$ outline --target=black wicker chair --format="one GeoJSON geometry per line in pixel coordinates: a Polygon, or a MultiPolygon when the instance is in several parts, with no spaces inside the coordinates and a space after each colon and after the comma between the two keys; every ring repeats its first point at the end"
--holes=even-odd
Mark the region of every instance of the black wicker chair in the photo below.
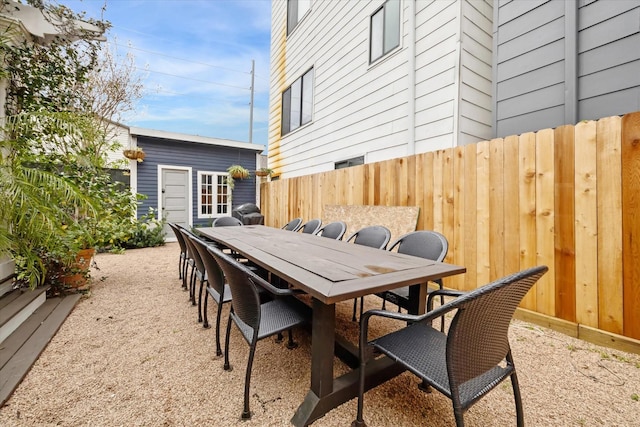
{"type": "Polygon", "coordinates": [[[185,274],[188,264],[187,247],[182,234],[180,230],[178,225],[171,223],[167,223],[174,233],[179,244],[181,250],[179,260],[179,279],[181,279],[183,283],[183,287],[187,288],[186,287],[186,281],[184,280],[185,274]]]}
{"type": "Polygon", "coordinates": [[[243,226],[243,224],[241,220],[237,218],[230,216],[222,216],[224,217],[219,217],[214,220],[211,227],[232,226],[243,226]]]}
{"type": "Polygon", "coordinates": [[[346,223],[340,221],[336,221],[327,224],[320,229],[316,234],[323,237],[338,240],[342,240],[347,228],[346,223]]]}
{"type": "Polygon", "coordinates": [[[193,305],[198,305],[198,322],[203,322],[202,318],[201,299],[196,300],[196,296],[197,282],[200,281],[200,289],[202,289],[207,279],[204,265],[192,239],[197,239],[199,238],[186,229],[181,229],[182,232],[185,237],[185,241],[194,263],[189,280],[189,286],[190,300],[193,305]]]}
{"type": "MultiPolygon", "coordinates": [[[[448,253],[448,242],[445,236],[437,232],[421,230],[408,233],[402,236],[390,245],[389,251],[396,249],[398,253],[406,254],[423,258],[435,261],[442,262],[448,253]]],[[[397,305],[399,310],[403,308],[407,309],[409,305],[409,288],[408,286],[377,294],[377,295],[383,299],[382,309],[385,309],[385,302],[388,301],[397,305]]],[[[438,285],[439,289],[443,289],[443,281],[439,279],[433,282],[438,285]]],[[[442,298],[441,303],[444,302],[442,298]]]]}
{"type": "Polygon", "coordinates": [[[312,219],[307,222],[301,226],[298,230],[302,233],[309,234],[314,234],[318,232],[323,222],[319,219],[312,219]]]}
{"type": "Polygon", "coordinates": [[[282,229],[290,231],[297,231],[301,228],[302,224],[302,219],[300,218],[295,218],[283,226],[282,229]]]}
{"type": "Polygon", "coordinates": [[[207,283],[203,306],[203,327],[208,329],[210,326],[208,319],[208,300],[210,295],[217,305],[216,326],[215,334],[216,340],[216,356],[222,356],[222,350],[220,340],[220,329],[222,309],[223,305],[232,301],[232,296],[230,288],[225,282],[224,274],[210,252],[207,249],[210,245],[201,240],[193,240],[203,262],[207,277],[207,283]]]}
{"type": "Polygon", "coordinates": [[[414,315],[378,310],[371,310],[362,315],[360,321],[360,374],[357,417],[351,426],[360,427],[365,425],[363,418],[363,397],[365,390],[365,373],[367,349],[370,346],[391,358],[443,394],[452,401],[456,424],[460,427],[464,425],[463,413],[505,379],[510,376],[514,395],[518,426],[523,426],[523,414],[521,398],[515,367],[508,339],[508,330],[514,311],[528,291],[549,268],[545,266],[538,266],[500,279],[468,293],[456,291],[436,290],[428,296],[428,309],[432,308],[433,297],[438,294],[453,296],[457,298],[423,315],[414,315]],[[409,326],[368,342],[368,328],[370,319],[375,316],[405,321],[409,326]],[[456,311],[446,334],[432,327],[431,321],[452,311],[456,311]]]}
{"type": "MultiPolygon", "coordinates": [[[[347,238],[347,242],[352,242],[356,244],[362,245],[379,249],[385,250],[390,240],[391,234],[389,229],[383,226],[366,226],[352,234],[347,238]]],[[[352,320],[356,322],[357,298],[354,299],[352,320]]],[[[363,309],[364,297],[360,297],[360,314],[362,314],[363,309]]]]}
{"type": "Polygon", "coordinates": [[[225,354],[224,370],[230,370],[231,366],[229,362],[229,350],[231,323],[235,323],[244,338],[250,346],[250,351],[245,375],[243,419],[251,418],[251,414],[249,405],[251,372],[257,341],[275,335],[288,329],[289,334],[288,347],[293,349],[297,346],[293,340],[291,329],[295,326],[308,322],[311,317],[311,311],[309,307],[293,296],[296,291],[277,288],[252,272],[242,264],[213,246],[207,249],[213,256],[223,271],[233,296],[232,305],[227,326],[225,340],[225,354]],[[272,300],[262,303],[257,287],[261,287],[275,296],[272,300]]]}

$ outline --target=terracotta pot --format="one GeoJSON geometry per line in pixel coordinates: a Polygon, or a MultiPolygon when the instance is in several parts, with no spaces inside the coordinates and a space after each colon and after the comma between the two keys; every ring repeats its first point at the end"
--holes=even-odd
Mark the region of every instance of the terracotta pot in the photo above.
{"type": "MultiPolygon", "coordinates": [[[[85,272],[89,270],[91,261],[95,253],[95,248],[81,249],[76,256],[76,263],[73,268],[79,269],[85,272]]],[[[80,273],[76,273],[65,276],[61,278],[61,282],[65,284],[67,287],[74,288],[78,288],[86,285],[88,280],[86,274],[80,273]]]]}

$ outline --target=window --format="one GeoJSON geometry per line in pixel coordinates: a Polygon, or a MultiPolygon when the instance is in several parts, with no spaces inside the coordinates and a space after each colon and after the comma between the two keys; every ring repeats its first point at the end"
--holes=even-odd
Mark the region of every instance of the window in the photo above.
{"type": "Polygon", "coordinates": [[[282,124],[281,122],[282,135],[285,135],[301,126],[311,122],[312,118],[313,92],[313,68],[299,78],[288,88],[283,92],[282,99],[282,124]]]}
{"type": "Polygon", "coordinates": [[[219,216],[231,214],[231,191],[226,181],[227,173],[209,172],[198,172],[198,218],[213,218],[219,216]]]}
{"type": "Polygon", "coordinates": [[[335,162],[335,169],[339,169],[346,168],[358,165],[363,165],[364,163],[364,156],[362,156],[338,162],[335,162]]]}
{"type": "Polygon", "coordinates": [[[400,0],[387,0],[380,9],[379,9],[371,16],[370,31],[370,63],[374,62],[399,46],[400,38],[400,0]]]}
{"type": "Polygon", "coordinates": [[[311,0],[287,0],[287,35],[289,35],[309,10],[311,5],[311,0]]]}

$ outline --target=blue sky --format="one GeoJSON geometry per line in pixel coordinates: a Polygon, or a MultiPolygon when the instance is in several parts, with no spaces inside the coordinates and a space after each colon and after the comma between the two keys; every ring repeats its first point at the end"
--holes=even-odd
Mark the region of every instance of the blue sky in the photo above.
{"type": "MultiPolygon", "coordinates": [[[[244,141],[249,141],[249,128],[251,73],[251,61],[255,60],[253,143],[267,145],[268,120],[270,24],[271,1],[266,0],[107,0],[103,19],[110,21],[113,27],[107,34],[108,42],[120,57],[131,51],[137,67],[144,77],[145,95],[138,104],[136,112],[127,116],[122,122],[128,125],[160,130],[244,141]]],[[[58,0],[76,12],[85,11],[89,17],[100,18],[104,0],[58,0]]]]}

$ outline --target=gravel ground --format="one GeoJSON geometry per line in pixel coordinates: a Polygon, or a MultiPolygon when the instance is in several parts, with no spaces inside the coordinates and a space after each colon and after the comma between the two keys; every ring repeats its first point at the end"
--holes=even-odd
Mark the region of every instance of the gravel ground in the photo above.
{"type": "MultiPolygon", "coordinates": [[[[236,329],[232,329],[231,363],[236,367],[231,373],[222,370],[222,360],[215,357],[214,329],[204,329],[197,321],[197,309],[190,305],[177,277],[178,244],[170,243],[163,247],[127,251],[124,255],[100,254],[96,257],[98,270],[93,271],[94,282],[90,294],[81,300],[10,400],[0,410],[0,426],[286,426],[309,388],[310,338],[304,330],[295,332],[300,347],[292,351],[268,338],[258,344],[251,388],[252,421],[239,421],[242,404],[243,381],[248,349],[236,329]]],[[[523,396],[526,424],[530,426],[632,426],[640,424],[640,356],[589,344],[537,326],[515,320],[509,332],[523,396]]],[[[450,400],[436,392],[426,394],[418,391],[416,378],[406,373],[366,393],[365,418],[369,426],[455,426],[450,400]]],[[[506,381],[468,411],[464,418],[468,426],[510,426],[516,424],[510,382],[506,381]]],[[[348,426],[355,417],[356,403],[355,399],[333,410],[316,422],[314,426],[348,426]]],[[[338,325],[347,337],[356,337],[357,327],[350,319],[352,304],[347,302],[338,305],[338,325]]],[[[391,327],[387,322],[372,325],[372,333],[383,333],[391,327]]],[[[379,308],[380,301],[371,296],[365,308],[379,308]]],[[[209,318],[215,322],[215,304],[209,304],[209,318]]],[[[345,371],[347,367],[336,361],[336,373],[345,371]]],[[[226,307],[223,316],[225,326],[228,312],[226,307]]]]}

